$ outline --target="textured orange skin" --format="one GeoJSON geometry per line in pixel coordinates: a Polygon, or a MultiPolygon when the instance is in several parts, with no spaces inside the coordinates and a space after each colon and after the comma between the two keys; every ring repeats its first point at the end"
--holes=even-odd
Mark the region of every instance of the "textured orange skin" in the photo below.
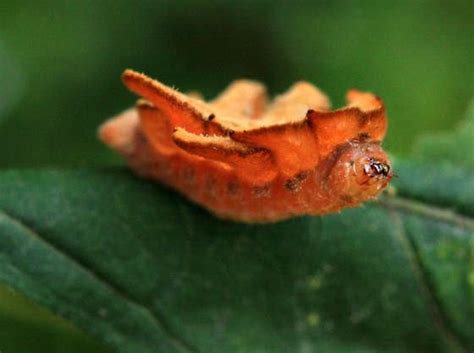
{"type": "MultiPolygon", "coordinates": [[[[388,158],[380,146],[387,127],[385,112],[382,102],[374,96],[356,91],[349,91],[349,101],[356,101],[358,105],[330,112],[321,107],[309,107],[306,115],[299,120],[246,129],[230,128],[223,123],[219,123],[219,112],[214,115],[213,108],[240,106],[233,96],[242,96],[237,89],[228,101],[213,105],[202,102],[186,101],[186,97],[138,73],[128,70],[124,74],[124,82],[133,91],[145,97],[148,101],[140,101],[136,107],[103,124],[99,131],[101,139],[126,157],[131,168],[141,176],[159,181],[172,187],[220,217],[245,222],[274,222],[294,216],[310,214],[324,214],[338,211],[346,207],[353,207],[376,196],[386,187],[392,176],[389,169],[383,173],[371,168],[375,160],[379,166],[389,166],[388,158]],[[229,146],[206,142],[207,135],[223,137],[231,142],[229,146]],[[193,140],[181,139],[174,131],[178,126],[194,134],[193,140]]],[[[266,103],[256,95],[250,103],[254,109],[248,118],[258,120],[264,110],[266,103]]]]}

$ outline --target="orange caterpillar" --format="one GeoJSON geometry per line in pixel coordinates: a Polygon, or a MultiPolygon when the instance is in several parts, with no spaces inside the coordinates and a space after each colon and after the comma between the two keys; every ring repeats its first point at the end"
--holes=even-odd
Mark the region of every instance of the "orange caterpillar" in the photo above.
{"type": "Polygon", "coordinates": [[[293,85],[289,91],[268,103],[264,86],[257,82],[245,80],[234,81],[220,96],[210,102],[205,102],[194,95],[186,95],[132,70],[125,70],[122,79],[128,88],[146,100],[139,100],[135,107],[104,123],[99,130],[101,140],[126,157],[130,166],[137,174],[169,185],[219,217],[245,222],[273,222],[295,216],[324,214],[355,206],[378,195],[387,185],[392,175],[387,157],[380,145],[387,128],[387,122],[382,101],[374,95],[353,90],[347,92],[348,106],[330,112],[329,102],[325,95],[309,83],[299,82],[293,85]]]}

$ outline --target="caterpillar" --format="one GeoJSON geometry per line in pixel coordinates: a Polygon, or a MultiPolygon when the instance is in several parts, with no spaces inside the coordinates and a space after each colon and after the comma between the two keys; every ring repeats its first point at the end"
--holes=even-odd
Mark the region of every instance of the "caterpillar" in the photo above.
{"type": "Polygon", "coordinates": [[[133,70],[125,70],[122,79],[127,88],[141,97],[134,106],[99,126],[99,137],[106,144],[123,155],[137,175],[160,182],[173,188],[219,217],[236,221],[252,223],[274,222],[300,215],[321,215],[360,205],[364,201],[375,198],[388,184],[393,175],[388,157],[380,146],[388,127],[385,108],[381,99],[370,93],[352,90],[347,93],[347,106],[331,111],[329,100],[319,89],[307,82],[297,82],[288,91],[269,102],[265,87],[259,82],[241,79],[233,82],[214,100],[207,102],[193,94],[187,95],[133,70]]]}

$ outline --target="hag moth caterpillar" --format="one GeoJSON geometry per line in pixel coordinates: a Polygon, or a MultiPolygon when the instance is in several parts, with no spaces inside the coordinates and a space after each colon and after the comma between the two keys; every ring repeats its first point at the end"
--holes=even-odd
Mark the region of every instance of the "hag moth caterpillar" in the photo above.
{"type": "Polygon", "coordinates": [[[125,156],[132,169],[141,176],[159,181],[172,187],[220,217],[244,222],[272,222],[300,215],[320,215],[338,211],[346,207],[353,207],[378,195],[388,184],[392,176],[388,159],[380,144],[386,132],[387,124],[383,102],[373,94],[352,90],[347,93],[348,106],[330,112],[330,103],[324,94],[309,83],[299,82],[268,104],[264,85],[248,80],[237,80],[213,101],[205,102],[194,95],[186,95],[133,70],[126,70],[123,75],[124,84],[133,92],[144,98],[138,101],[135,107],[104,123],[98,131],[102,141],[125,156]]]}

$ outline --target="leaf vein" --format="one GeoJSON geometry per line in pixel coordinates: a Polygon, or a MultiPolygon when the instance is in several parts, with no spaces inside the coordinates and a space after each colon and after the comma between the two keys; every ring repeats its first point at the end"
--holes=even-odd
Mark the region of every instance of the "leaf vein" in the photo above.
{"type": "Polygon", "coordinates": [[[37,231],[17,217],[10,214],[1,208],[0,213],[6,218],[23,229],[24,229],[26,233],[37,239],[50,248],[54,252],[66,258],[83,271],[89,274],[93,278],[110,290],[125,301],[143,310],[159,328],[175,348],[184,353],[197,353],[197,350],[182,338],[175,334],[171,329],[161,313],[158,313],[147,305],[139,302],[135,300],[122,290],[108,281],[75,258],[61,249],[53,243],[49,241],[45,238],[37,231]]]}
{"type": "Polygon", "coordinates": [[[440,299],[436,296],[436,291],[423,264],[419,250],[414,240],[406,231],[403,221],[399,213],[396,212],[394,207],[388,206],[388,213],[394,225],[394,233],[396,238],[409,259],[412,270],[418,283],[418,287],[425,302],[435,325],[441,333],[451,345],[456,352],[468,352],[469,350],[458,335],[453,331],[449,324],[449,319],[444,311],[440,299]]]}
{"type": "Polygon", "coordinates": [[[474,231],[474,218],[466,215],[460,214],[451,209],[438,207],[422,202],[407,198],[396,196],[384,196],[379,198],[376,203],[381,206],[388,209],[395,209],[403,213],[416,214],[426,217],[439,222],[444,222],[450,224],[467,231],[474,231]]]}

